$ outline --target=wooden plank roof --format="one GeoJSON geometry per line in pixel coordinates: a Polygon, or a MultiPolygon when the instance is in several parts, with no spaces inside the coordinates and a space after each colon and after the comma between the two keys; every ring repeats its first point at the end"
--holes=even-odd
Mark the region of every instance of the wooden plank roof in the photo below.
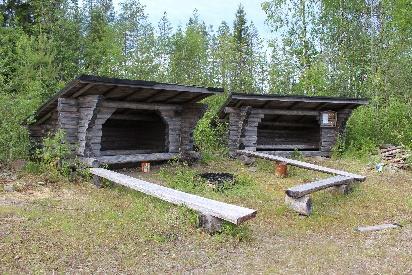
{"type": "Polygon", "coordinates": [[[368,100],[359,98],[330,97],[312,96],[300,96],[278,95],[254,94],[231,93],[219,112],[219,118],[224,119],[228,115],[223,111],[227,107],[234,107],[239,108],[245,106],[250,106],[257,109],[302,110],[311,110],[322,111],[327,110],[336,111],[344,109],[354,109],[359,106],[368,104],[368,100]]]}
{"type": "Polygon", "coordinates": [[[214,94],[223,92],[223,89],[206,87],[192,86],[156,82],[152,81],[134,80],[104,77],[89,75],[81,75],[69,83],[59,92],[38,109],[35,115],[35,119],[39,119],[57,107],[57,101],[59,97],[68,98],[76,98],[80,96],[91,95],[102,95],[108,99],[119,101],[141,102],[150,103],[177,104],[182,104],[198,102],[205,98],[214,94]]]}

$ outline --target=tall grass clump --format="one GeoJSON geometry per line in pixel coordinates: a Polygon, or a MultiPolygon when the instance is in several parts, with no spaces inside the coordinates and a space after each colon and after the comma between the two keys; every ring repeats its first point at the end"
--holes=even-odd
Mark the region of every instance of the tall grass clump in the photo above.
{"type": "Polygon", "coordinates": [[[214,96],[204,101],[208,105],[208,109],[205,114],[198,123],[194,132],[194,137],[196,145],[197,145],[202,153],[203,159],[206,161],[215,159],[216,157],[220,157],[226,155],[227,151],[226,145],[227,133],[227,128],[225,124],[217,121],[217,115],[219,110],[224,103],[227,97],[224,95],[220,95],[218,96],[214,96]]]}

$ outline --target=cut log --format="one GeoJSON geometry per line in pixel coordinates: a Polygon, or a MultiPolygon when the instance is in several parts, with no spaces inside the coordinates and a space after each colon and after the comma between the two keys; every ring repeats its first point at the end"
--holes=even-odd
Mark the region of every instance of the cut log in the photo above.
{"type": "Polygon", "coordinates": [[[354,179],[349,177],[341,176],[334,176],[336,177],[332,177],[325,179],[321,180],[300,185],[292,187],[286,190],[286,194],[291,197],[295,198],[299,198],[317,191],[331,187],[335,186],[346,185],[352,183],[354,179]]]}
{"type": "Polygon", "coordinates": [[[402,227],[398,224],[383,224],[379,225],[369,226],[364,227],[360,227],[356,228],[356,231],[362,232],[377,231],[388,229],[392,229],[402,227]]]}
{"type": "Polygon", "coordinates": [[[245,154],[251,156],[257,157],[270,160],[277,161],[285,162],[291,165],[297,166],[298,167],[317,171],[322,172],[333,174],[340,175],[351,178],[353,178],[358,181],[363,181],[367,178],[364,176],[358,175],[338,170],[317,165],[301,161],[290,159],[283,157],[272,155],[245,150],[238,150],[237,152],[240,154],[245,154]]]}
{"type": "Polygon", "coordinates": [[[199,212],[205,215],[209,215],[217,218],[222,219],[237,225],[256,216],[256,210],[251,209],[238,206],[221,202],[176,190],[148,182],[115,172],[101,168],[91,168],[90,172],[95,175],[107,179],[111,181],[133,189],[146,194],[177,205],[184,205],[189,208],[199,212]]]}
{"type": "Polygon", "coordinates": [[[332,187],[332,191],[334,194],[345,195],[351,192],[352,188],[353,185],[349,183],[350,184],[345,184],[337,186],[332,187]]]}
{"type": "Polygon", "coordinates": [[[153,110],[172,110],[177,111],[182,109],[182,106],[178,105],[169,104],[153,103],[141,103],[129,102],[119,101],[105,100],[103,103],[103,107],[114,108],[125,108],[132,109],[153,110]]]}
{"type": "Polygon", "coordinates": [[[312,212],[312,202],[310,196],[306,196],[298,198],[289,197],[287,194],[285,197],[285,204],[291,209],[297,212],[302,215],[309,216],[312,212]]]}
{"type": "Polygon", "coordinates": [[[314,150],[319,149],[319,144],[264,144],[260,145],[257,145],[256,148],[262,150],[278,150],[287,149],[292,150],[296,149],[305,150],[314,150]]]}
{"type": "MultiPolygon", "coordinates": [[[[253,111],[255,112],[253,113],[259,114],[263,114],[282,115],[297,115],[302,116],[300,115],[315,116],[319,116],[319,111],[303,110],[295,110],[275,109],[257,109],[253,111]]],[[[230,113],[237,112],[236,108],[230,107],[225,107],[224,112],[226,113],[230,113]]]]}
{"type": "Polygon", "coordinates": [[[215,234],[213,233],[221,232],[222,228],[223,220],[210,215],[199,214],[199,226],[201,227],[210,234],[215,234]]]}
{"type": "Polygon", "coordinates": [[[97,157],[97,160],[102,164],[116,164],[131,163],[135,163],[145,161],[160,161],[169,160],[179,156],[179,154],[177,153],[154,153],[150,154],[139,154],[123,155],[105,156],[97,157]]]}

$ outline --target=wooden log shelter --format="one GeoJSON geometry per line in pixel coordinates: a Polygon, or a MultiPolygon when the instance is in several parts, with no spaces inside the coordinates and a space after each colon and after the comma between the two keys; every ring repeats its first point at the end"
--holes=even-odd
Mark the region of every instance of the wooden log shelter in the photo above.
{"type": "Polygon", "coordinates": [[[219,112],[219,120],[228,122],[229,126],[228,135],[228,145],[231,155],[235,156],[238,149],[283,156],[290,156],[296,149],[306,156],[330,156],[332,148],[336,143],[340,134],[344,133],[347,121],[355,108],[367,104],[369,100],[363,99],[328,97],[288,96],[232,93],[219,112]]]}
{"type": "Polygon", "coordinates": [[[78,156],[89,164],[121,164],[148,161],[168,160],[178,156],[184,157],[193,155],[193,131],[198,121],[203,115],[206,109],[206,105],[198,103],[203,99],[214,94],[223,92],[222,89],[161,83],[149,81],[118,79],[86,75],[82,75],[71,82],[62,90],[48,101],[36,112],[33,123],[28,126],[30,134],[32,140],[39,143],[49,133],[62,128],[65,132],[68,143],[72,144],[78,156]]]}

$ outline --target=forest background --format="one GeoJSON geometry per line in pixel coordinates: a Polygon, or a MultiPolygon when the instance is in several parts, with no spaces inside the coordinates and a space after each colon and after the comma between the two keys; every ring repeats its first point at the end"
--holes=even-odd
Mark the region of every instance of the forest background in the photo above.
{"type": "Polygon", "coordinates": [[[374,152],[379,145],[389,143],[412,147],[412,2],[408,0],[278,0],[262,1],[261,7],[267,16],[266,21],[273,35],[269,42],[263,39],[241,5],[233,11],[234,21],[212,26],[200,19],[196,9],[185,26],[172,26],[166,12],[156,26],[150,23],[144,6],[137,0],[123,0],[116,10],[111,0],[88,0],[80,3],[76,0],[0,0],[0,162],[27,157],[30,148],[27,130],[24,125],[26,118],[31,116],[39,106],[76,76],[84,74],[225,88],[225,95],[208,100],[210,110],[198,126],[195,137],[201,149],[211,152],[222,146],[222,132],[210,126],[215,114],[229,92],[257,93],[289,95],[361,97],[370,99],[370,105],[357,109],[349,122],[347,134],[338,145],[337,152],[364,156],[374,152]]]}

